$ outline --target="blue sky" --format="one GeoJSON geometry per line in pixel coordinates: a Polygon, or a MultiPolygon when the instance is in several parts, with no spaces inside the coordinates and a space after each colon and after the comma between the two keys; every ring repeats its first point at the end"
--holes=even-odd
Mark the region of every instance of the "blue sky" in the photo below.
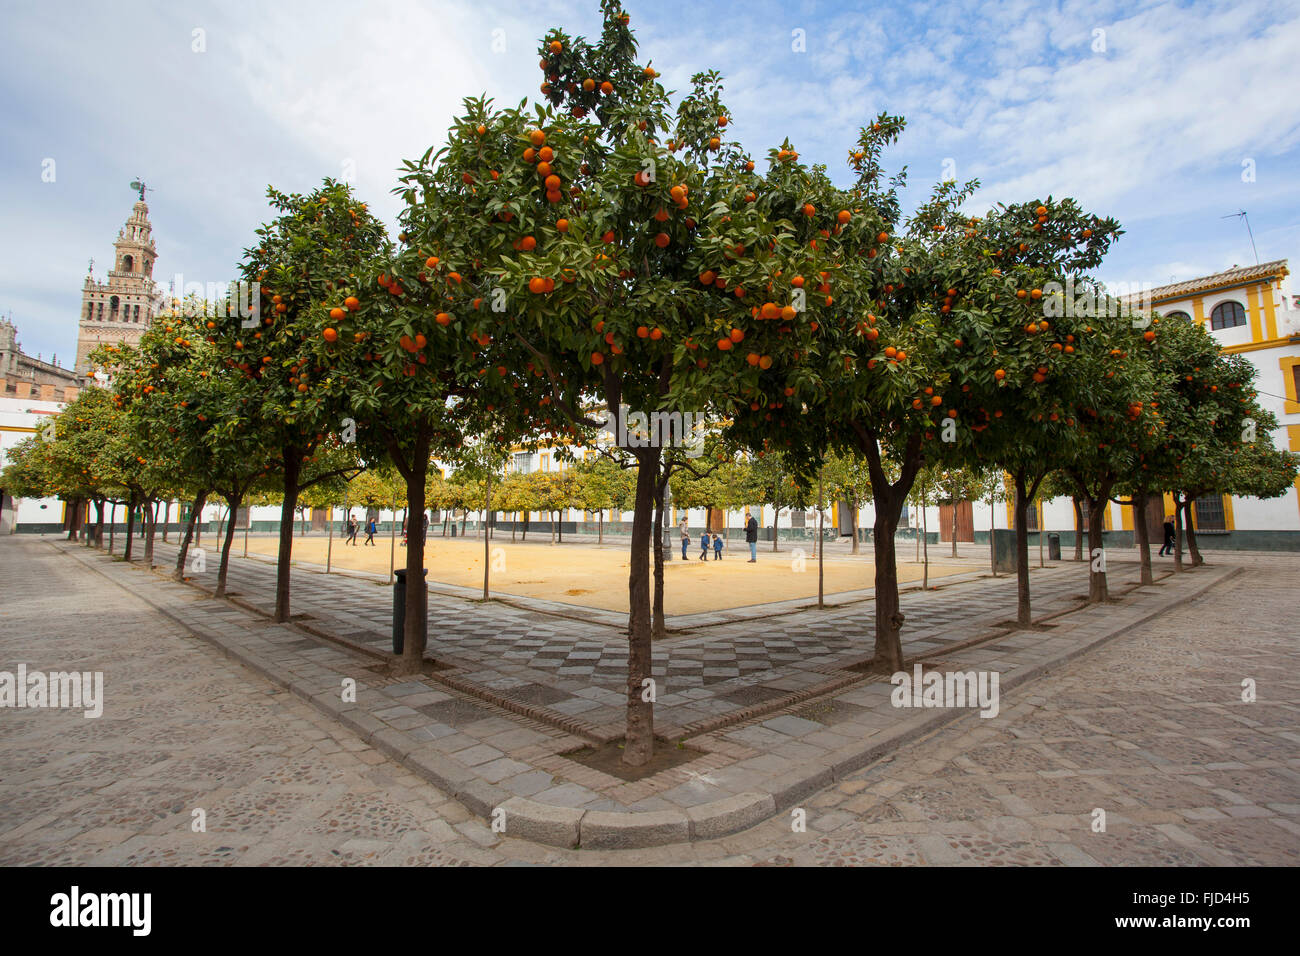
{"type": "MultiPolygon", "coordinates": [[[[1300,112],[1296,95],[1300,58],[1300,2],[1181,3],[1035,2],[650,2],[627,2],[644,60],[653,60],[670,89],[684,89],[692,72],[713,67],[723,73],[735,121],[729,130],[756,154],[789,136],[805,160],[828,163],[832,174],[847,182],[844,156],[857,128],[882,109],[908,117],[908,130],[885,159],[890,170],[909,166],[908,210],[946,173],[983,182],[971,211],[1000,202],[1073,194],[1088,209],[1118,218],[1127,232],[1100,272],[1109,281],[1164,283],[1255,261],[1243,224],[1220,216],[1247,209],[1261,261],[1300,258],[1300,112]]],[[[267,212],[264,186],[306,190],[323,177],[349,174],[359,193],[390,224],[395,221],[394,168],[441,140],[463,97],[484,92],[508,104],[537,91],[536,41],[551,24],[591,36],[600,30],[596,3],[401,2],[54,3],[0,10],[0,32],[8,41],[0,72],[5,148],[0,153],[0,313],[13,315],[25,351],[72,361],[81,286],[91,256],[101,279],[133,199],[127,184],[141,175],[155,191],[148,197],[160,256],[155,277],[224,282],[267,212]],[[55,181],[41,181],[46,159],[54,159],[55,181]]]]}

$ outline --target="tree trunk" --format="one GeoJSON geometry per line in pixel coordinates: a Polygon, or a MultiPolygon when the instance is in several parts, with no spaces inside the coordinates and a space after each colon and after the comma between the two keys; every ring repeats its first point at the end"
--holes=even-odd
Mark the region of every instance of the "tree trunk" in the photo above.
{"type": "Polygon", "coordinates": [[[875,661],[891,673],[898,672],[902,666],[901,631],[905,616],[901,613],[897,582],[897,570],[894,537],[902,509],[905,505],[905,494],[894,495],[879,489],[875,496],[875,519],[873,533],[875,561],[875,661]]]}
{"type": "Polygon", "coordinates": [[[1174,491],[1172,495],[1174,506],[1175,538],[1175,546],[1174,561],[1176,574],[1185,570],[1182,557],[1184,536],[1183,531],[1182,510],[1180,492],[1174,491]]]}
{"type": "MultiPolygon", "coordinates": [[[[852,538],[851,547],[851,554],[856,555],[860,554],[860,547],[858,531],[858,508],[855,502],[850,509],[850,521],[852,538]]],[[[891,531],[890,545],[892,554],[893,542],[892,533],[891,531]]],[[[895,520],[895,529],[897,523],[895,520]]]]}
{"type": "Polygon", "coordinates": [[[111,556],[114,552],[116,513],[116,509],[118,502],[114,500],[111,504],[109,520],[109,541],[108,552],[111,556]]]}
{"type": "Polygon", "coordinates": [[[1073,495],[1072,500],[1075,516],[1075,561],[1083,561],[1083,543],[1084,531],[1081,498],[1077,495],[1073,495]]]}
{"type": "Polygon", "coordinates": [[[1189,493],[1185,498],[1183,505],[1185,516],[1184,524],[1186,529],[1187,541],[1190,558],[1191,568],[1203,566],[1204,560],[1198,547],[1193,519],[1193,508],[1195,500],[1200,495],[1193,495],[1189,493]]]}
{"type": "Polygon", "coordinates": [[[526,511],[524,514],[524,518],[523,527],[521,533],[521,541],[526,541],[526,536],[529,528],[531,517],[531,511],[526,511]]]}
{"type": "Polygon", "coordinates": [[[165,544],[168,540],[168,528],[170,517],[170,499],[165,504],[163,523],[163,540],[165,544]]]}
{"type": "Polygon", "coordinates": [[[873,537],[875,560],[875,664],[893,674],[902,668],[901,630],[904,620],[899,599],[894,536],[901,513],[923,460],[919,435],[910,437],[904,449],[899,478],[891,486],[882,466],[879,443],[874,433],[858,430],[858,443],[866,458],[873,488],[875,492],[876,514],[873,537]]]}
{"type": "Polygon", "coordinates": [[[74,498],[68,502],[67,540],[71,541],[75,540],[78,525],[78,521],[80,510],[80,499],[74,498]]]}
{"type": "Polygon", "coordinates": [[[242,494],[237,493],[227,497],[228,507],[230,517],[226,524],[224,539],[222,544],[215,596],[219,598],[224,597],[226,590],[228,563],[236,527],[235,519],[242,500],[242,494]]]}
{"type": "Polygon", "coordinates": [[[772,529],[773,533],[772,552],[779,552],[778,542],[779,544],[779,517],[780,509],[774,505],[774,515],[772,529]]]}
{"type": "Polygon", "coordinates": [[[555,512],[553,510],[548,511],[550,536],[549,544],[553,546],[556,542],[555,530],[556,530],[555,512]]]}
{"type": "Polygon", "coordinates": [[[486,479],[485,501],[484,510],[485,517],[484,526],[484,570],[483,601],[489,600],[490,540],[487,517],[491,499],[491,474],[489,473],[486,479]]]}
{"type": "Polygon", "coordinates": [[[135,527],[135,515],[139,499],[136,492],[131,492],[128,497],[127,508],[127,518],[126,539],[124,547],[124,560],[129,564],[132,558],[135,527]]]}
{"type": "Polygon", "coordinates": [[[667,636],[664,609],[664,563],[663,546],[664,492],[667,475],[657,483],[655,489],[653,535],[651,545],[653,557],[653,579],[652,640],[662,640],[667,636]]]}
{"type": "Polygon", "coordinates": [[[468,508],[462,508],[462,515],[460,531],[460,535],[462,539],[465,537],[468,513],[468,508]]]}
{"type": "Polygon", "coordinates": [[[1088,530],[1088,539],[1090,560],[1089,603],[1105,603],[1108,599],[1108,590],[1104,559],[1105,555],[1103,538],[1105,509],[1109,498],[1109,485],[1102,488],[1103,494],[1089,497],[1088,530]]]}
{"type": "Polygon", "coordinates": [[[1149,533],[1146,515],[1148,496],[1145,492],[1138,492],[1131,495],[1131,505],[1133,512],[1135,535],[1139,552],[1140,568],[1140,585],[1152,585],[1154,582],[1151,563],[1149,533]]]}
{"type": "Polygon", "coordinates": [[[144,560],[146,567],[152,569],[157,519],[157,512],[159,504],[156,500],[151,500],[146,511],[147,527],[146,531],[144,560]]]}
{"type": "Polygon", "coordinates": [[[1024,473],[1021,472],[1014,476],[1015,487],[1014,510],[1013,516],[1015,528],[1017,589],[1017,623],[1024,627],[1032,623],[1032,611],[1029,581],[1028,552],[1028,532],[1026,520],[1027,507],[1029,502],[1024,473]]]}
{"type": "Polygon", "coordinates": [[[183,538],[180,544],[178,551],[176,566],[173,576],[176,581],[184,581],[184,570],[189,548],[194,532],[198,517],[205,505],[208,492],[205,488],[196,494],[183,538]]]}
{"type": "Polygon", "coordinates": [[[991,571],[992,577],[997,578],[995,539],[996,521],[995,507],[996,505],[996,492],[991,492],[990,501],[990,549],[991,571]]]}
{"type": "Polygon", "coordinates": [[[957,539],[958,530],[957,501],[952,502],[952,519],[951,523],[952,545],[951,557],[958,558],[957,539]]]}
{"type": "Polygon", "coordinates": [[[823,493],[823,480],[824,470],[819,470],[818,503],[817,553],[818,561],[818,609],[824,608],[824,520],[823,493]]]}
{"type": "Polygon", "coordinates": [[[603,509],[598,511],[598,545],[603,544],[603,509]]]}
{"type": "Polygon", "coordinates": [[[654,747],[653,702],[642,697],[650,685],[643,686],[643,682],[652,679],[652,626],[649,587],[649,549],[653,518],[656,481],[661,450],[657,448],[639,450],[630,559],[629,588],[629,659],[628,663],[626,733],[622,762],[629,766],[642,766],[652,758],[654,747]]]}
{"type": "MultiPolygon", "coordinates": [[[[400,673],[417,674],[421,672],[427,642],[428,600],[427,584],[424,573],[424,534],[415,535],[409,534],[406,556],[406,583],[403,655],[399,667],[400,673]]],[[[423,508],[428,474],[430,434],[428,428],[421,428],[417,434],[410,458],[410,471],[406,476],[408,509],[412,514],[423,508]]]]}
{"type": "Polygon", "coordinates": [[[291,447],[282,448],[283,490],[276,572],[276,594],[273,620],[279,624],[290,619],[291,559],[293,540],[293,520],[297,505],[302,458],[302,453],[291,447]]]}
{"type": "Polygon", "coordinates": [[[921,527],[920,531],[922,538],[923,566],[923,591],[928,590],[928,538],[926,518],[926,500],[923,493],[921,500],[921,527]]]}
{"type": "Polygon", "coordinates": [[[103,548],[104,508],[106,501],[102,498],[95,498],[96,516],[96,525],[94,533],[94,543],[96,548],[102,550],[103,548]]]}

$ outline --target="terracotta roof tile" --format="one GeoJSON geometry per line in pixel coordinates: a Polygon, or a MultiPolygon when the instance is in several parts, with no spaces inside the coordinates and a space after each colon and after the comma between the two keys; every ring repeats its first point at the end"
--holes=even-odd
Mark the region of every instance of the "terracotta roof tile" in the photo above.
{"type": "Polygon", "coordinates": [[[1151,289],[1146,293],[1140,293],[1122,297],[1126,302],[1144,299],[1151,301],[1175,299],[1189,296],[1214,288],[1233,285],[1257,279],[1264,279],[1275,276],[1289,274],[1288,260],[1283,259],[1251,266],[1235,268],[1211,275],[1169,284],[1151,289]]]}

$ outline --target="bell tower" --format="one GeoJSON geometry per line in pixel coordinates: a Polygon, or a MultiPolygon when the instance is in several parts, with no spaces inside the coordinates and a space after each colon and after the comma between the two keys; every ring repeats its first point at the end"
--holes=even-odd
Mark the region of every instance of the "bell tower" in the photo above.
{"type": "Polygon", "coordinates": [[[114,261],[103,283],[94,279],[92,259],[83,286],[75,372],[88,377],[93,373],[87,358],[93,350],[105,343],[136,344],[154,318],[157,302],[152,272],[157,257],[148,208],[144,200],[145,186],[141,183],[132,183],[140,194],[114,244],[114,261]]]}

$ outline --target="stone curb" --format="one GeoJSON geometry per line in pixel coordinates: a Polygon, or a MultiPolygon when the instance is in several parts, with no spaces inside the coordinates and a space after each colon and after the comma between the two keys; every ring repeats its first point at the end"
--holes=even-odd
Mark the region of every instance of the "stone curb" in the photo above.
{"type": "MultiPolygon", "coordinates": [[[[277,674],[275,664],[232,643],[212,630],[190,623],[102,570],[96,562],[82,561],[74,550],[55,546],[141,599],[176,624],[348,727],[372,745],[466,806],[470,811],[492,823],[494,811],[503,811],[507,835],[563,848],[628,849],[712,839],[746,830],[918,739],[971,715],[967,712],[937,709],[884,734],[867,747],[845,747],[831,764],[809,764],[769,781],[770,792],[748,792],[682,810],[611,812],[556,806],[517,796],[476,776],[472,771],[439,752],[432,743],[422,743],[389,726],[355,704],[346,705],[315,687],[277,674]]],[[[1042,676],[1188,602],[1244,572],[1240,566],[1206,580],[1187,594],[1166,600],[1138,618],[1007,676],[1000,684],[1000,690],[1010,690],[1042,676]]]]}

